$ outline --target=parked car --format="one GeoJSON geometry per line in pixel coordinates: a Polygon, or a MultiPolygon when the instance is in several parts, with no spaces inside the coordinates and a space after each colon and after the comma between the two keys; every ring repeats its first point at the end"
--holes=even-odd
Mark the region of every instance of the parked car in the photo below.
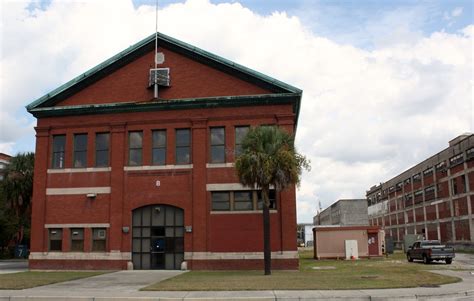
{"type": "Polygon", "coordinates": [[[424,260],[423,261],[426,265],[432,261],[444,261],[448,264],[451,264],[454,257],[455,257],[454,248],[443,245],[437,240],[425,240],[421,241],[417,241],[411,246],[409,248],[406,254],[408,262],[413,262],[414,259],[424,260]]]}

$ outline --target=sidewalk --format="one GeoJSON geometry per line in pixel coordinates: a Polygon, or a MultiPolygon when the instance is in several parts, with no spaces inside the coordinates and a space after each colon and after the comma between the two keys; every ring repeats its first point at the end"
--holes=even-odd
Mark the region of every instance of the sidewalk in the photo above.
{"type": "Polygon", "coordinates": [[[159,292],[139,291],[140,288],[157,281],[166,279],[182,272],[179,271],[161,271],[160,273],[143,271],[124,271],[40,287],[22,290],[0,290],[0,301],[57,301],[61,300],[72,301],[109,301],[113,300],[126,301],[146,301],[151,300],[170,301],[185,300],[189,301],[224,300],[229,301],[233,300],[272,301],[282,300],[286,301],[301,300],[336,300],[340,301],[349,300],[402,300],[406,301],[413,300],[474,300],[474,275],[469,271],[445,271],[435,271],[438,273],[463,278],[462,282],[444,285],[440,287],[428,288],[377,289],[369,290],[318,290],[296,291],[228,291],[188,292],[184,291],[176,292],[159,292]]]}

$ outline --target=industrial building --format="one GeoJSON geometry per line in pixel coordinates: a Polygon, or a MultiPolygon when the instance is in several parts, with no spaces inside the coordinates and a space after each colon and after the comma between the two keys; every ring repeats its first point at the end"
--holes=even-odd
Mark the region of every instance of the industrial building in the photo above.
{"type": "Polygon", "coordinates": [[[4,153],[0,153],[0,181],[4,179],[7,167],[10,162],[11,158],[12,158],[11,156],[4,153]]]}
{"type": "Polygon", "coordinates": [[[368,225],[367,199],[342,199],[337,201],[330,206],[313,217],[313,225],[338,225],[342,226],[363,225],[368,225]]]}
{"type": "MultiPolygon", "coordinates": [[[[279,127],[293,134],[296,130],[302,91],[292,86],[165,35],[158,33],[158,53],[155,53],[155,33],[90,70],[45,95],[26,107],[37,119],[31,239],[30,269],[180,269],[185,261],[188,269],[258,269],[263,267],[263,232],[261,191],[253,187],[244,187],[238,181],[234,165],[243,138],[250,127],[262,125],[279,127]]],[[[276,269],[298,269],[296,238],[296,210],[295,187],[281,191],[270,190],[271,206],[270,212],[272,267],[276,269]]]]}
{"type": "Polygon", "coordinates": [[[421,234],[425,239],[440,240],[444,243],[469,248],[474,247],[474,228],[473,219],[474,197],[474,134],[467,133],[451,140],[447,148],[391,179],[370,188],[367,192],[368,212],[370,224],[380,226],[385,229],[385,233],[400,247],[406,234],[421,234]]]}

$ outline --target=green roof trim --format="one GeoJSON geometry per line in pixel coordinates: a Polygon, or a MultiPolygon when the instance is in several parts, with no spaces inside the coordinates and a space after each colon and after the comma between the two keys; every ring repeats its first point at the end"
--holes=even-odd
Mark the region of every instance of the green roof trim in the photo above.
{"type": "Polygon", "coordinates": [[[136,102],[114,103],[67,106],[47,107],[43,107],[31,109],[30,111],[36,118],[49,117],[70,116],[98,114],[125,113],[151,111],[178,110],[201,108],[232,107],[251,106],[259,105],[292,104],[294,113],[298,116],[301,94],[293,93],[284,93],[280,94],[251,95],[243,96],[216,97],[202,98],[177,99],[171,100],[161,100],[149,102],[136,102]]]}
{"type": "MultiPolygon", "coordinates": [[[[32,113],[37,108],[51,106],[73,94],[84,87],[108,74],[112,70],[119,68],[132,61],[135,57],[140,56],[154,48],[155,34],[153,34],[148,37],[122,51],[98,65],[57,88],[26,106],[27,111],[32,113]]],[[[301,96],[302,90],[256,71],[206,51],[158,32],[159,45],[171,49],[218,68],[225,69],[229,72],[236,72],[241,77],[249,81],[254,81],[266,85],[277,93],[295,93],[301,96]]]]}

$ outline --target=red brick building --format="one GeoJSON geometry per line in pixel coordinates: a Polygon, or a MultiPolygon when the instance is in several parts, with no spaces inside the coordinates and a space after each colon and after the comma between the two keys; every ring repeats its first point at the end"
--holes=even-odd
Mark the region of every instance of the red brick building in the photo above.
{"type": "Polygon", "coordinates": [[[474,248],[474,224],[473,220],[474,200],[474,135],[466,133],[448,142],[450,146],[397,176],[385,182],[370,188],[367,192],[369,224],[383,227],[387,236],[391,237],[400,248],[403,244],[405,234],[422,234],[425,239],[436,240],[462,248],[474,248]]]}
{"type": "MultiPolygon", "coordinates": [[[[159,98],[154,98],[153,89],[155,35],[150,36],[30,104],[26,109],[37,118],[35,173],[33,202],[30,268],[127,269],[132,265],[136,269],[178,269],[185,260],[189,269],[255,269],[263,266],[263,238],[260,191],[239,185],[233,163],[242,138],[250,126],[277,125],[292,133],[296,129],[301,97],[301,90],[175,39],[158,34],[158,51],[164,53],[165,61],[159,67],[159,98]]],[[[273,267],[279,269],[296,269],[298,265],[296,245],[296,217],[295,188],[272,192],[271,226],[273,267]]]]}

